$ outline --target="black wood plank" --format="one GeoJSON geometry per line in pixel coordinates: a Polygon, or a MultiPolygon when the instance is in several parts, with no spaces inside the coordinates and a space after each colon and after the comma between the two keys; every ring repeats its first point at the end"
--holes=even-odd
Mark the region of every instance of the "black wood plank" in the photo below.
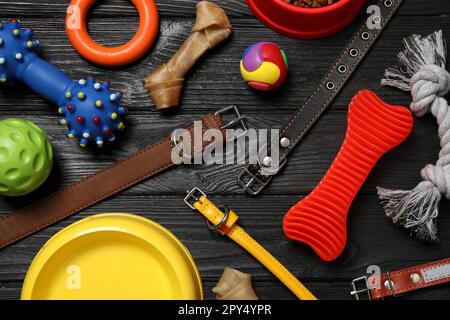
{"type": "MultiPolygon", "coordinates": [[[[211,289],[225,267],[230,266],[253,274],[256,289],[262,298],[293,299],[292,295],[251,257],[230,241],[209,233],[204,227],[201,217],[183,206],[182,195],[185,189],[200,185],[216,202],[228,204],[240,214],[243,226],[275,255],[322,299],[348,299],[349,280],[363,274],[368,265],[379,264],[386,271],[442,258],[448,255],[450,243],[449,203],[443,200],[439,222],[440,244],[428,246],[409,238],[407,232],[396,229],[384,215],[376,200],[375,189],[377,185],[409,189],[420,180],[419,171],[426,163],[435,163],[439,149],[435,120],[431,116],[416,120],[414,132],[407,142],[384,157],[372,173],[350,211],[348,245],[342,257],[331,264],[321,262],[307,247],[287,241],[281,230],[281,220],[287,210],[315,187],[331,163],[344,137],[346,125],[346,108],[351,97],[359,90],[365,88],[373,89],[390,103],[408,105],[410,96],[397,90],[379,87],[384,68],[395,63],[395,56],[402,48],[401,39],[413,32],[425,34],[441,28],[450,33],[448,3],[444,0],[408,0],[361,67],[330,109],[295,152],[285,170],[259,199],[245,197],[234,180],[242,167],[221,165],[200,167],[184,166],[158,176],[88,210],[42,231],[0,252],[0,299],[17,299],[28,267],[40,247],[58,230],[93,213],[126,211],[146,216],[164,225],[182,240],[192,253],[201,271],[207,298],[212,299],[211,289]]],[[[311,41],[298,40],[281,37],[265,27],[254,18],[242,0],[227,0],[215,1],[226,8],[235,27],[232,38],[214,50],[188,75],[181,108],[170,114],[162,114],[156,111],[142,84],[144,76],[169,59],[188,36],[194,22],[194,0],[157,0],[161,16],[160,36],[154,47],[139,63],[116,70],[107,70],[94,66],[80,58],[68,41],[64,29],[64,16],[69,0],[56,0],[0,1],[0,18],[18,17],[34,29],[43,46],[42,56],[76,78],[91,74],[101,79],[110,79],[114,87],[125,91],[124,102],[130,109],[127,130],[114,148],[82,150],[63,136],[65,129],[56,125],[55,107],[43,101],[22,84],[0,93],[0,118],[21,117],[34,121],[48,133],[55,149],[56,163],[50,180],[38,191],[30,196],[18,199],[0,198],[0,216],[64,185],[71,183],[163,137],[173,128],[206,112],[212,112],[226,105],[237,104],[248,117],[250,126],[256,128],[280,127],[308,96],[356,27],[357,23],[332,37],[311,41]],[[274,41],[284,48],[290,59],[290,77],[281,90],[266,94],[254,92],[241,80],[238,67],[241,54],[250,43],[261,40],[274,41]]],[[[109,0],[96,5],[89,24],[91,35],[103,45],[116,45],[126,42],[137,27],[136,13],[129,1],[109,0]]],[[[450,299],[448,285],[407,295],[411,299],[450,299]]]]}
{"type": "MultiPolygon", "coordinates": [[[[324,263],[306,246],[288,241],[284,236],[280,227],[282,218],[291,205],[298,201],[299,197],[269,197],[241,199],[233,197],[211,196],[214,202],[226,204],[240,215],[240,224],[256,239],[278,258],[296,275],[310,285],[312,290],[324,282],[329,283],[331,288],[337,284],[340,290],[318,291],[319,297],[326,299],[336,298],[341,299],[348,299],[348,290],[342,288],[342,284],[346,284],[352,279],[363,274],[369,265],[378,265],[385,271],[417,264],[446,257],[450,246],[450,234],[442,231],[450,229],[450,219],[443,214],[439,222],[441,237],[441,243],[430,247],[409,238],[407,232],[397,230],[383,214],[374,196],[362,196],[357,198],[349,217],[348,244],[343,254],[336,262],[324,263]]],[[[16,287],[24,277],[31,260],[48,238],[63,228],[80,219],[99,212],[130,212],[150,218],[166,227],[179,237],[191,252],[200,269],[202,278],[208,282],[205,287],[207,293],[226,266],[233,267],[253,274],[257,286],[273,286],[274,290],[265,292],[262,298],[272,298],[289,297],[289,292],[284,288],[255,260],[230,240],[209,232],[205,227],[199,214],[191,211],[183,204],[183,197],[120,196],[110,201],[104,202],[78,215],[71,217],[24,240],[15,245],[0,251],[0,287],[16,287]]],[[[445,286],[440,290],[436,290],[434,294],[449,297],[445,286]]],[[[443,213],[449,211],[449,203],[444,203],[441,209],[443,213]]]]}
{"type": "MultiPolygon", "coordinates": [[[[63,136],[65,129],[55,125],[56,118],[55,107],[46,103],[21,84],[0,96],[0,115],[4,117],[21,116],[33,119],[48,132],[55,147],[59,166],[65,173],[59,176],[63,185],[76,180],[81,176],[92,173],[110,163],[166,135],[168,130],[205,112],[214,111],[228,104],[237,104],[249,118],[250,126],[260,128],[281,127],[301,102],[305,99],[332,59],[331,51],[338,53],[342,40],[333,40],[320,42],[305,42],[299,45],[289,39],[280,38],[287,50],[297,53],[291,61],[291,78],[284,89],[270,96],[257,94],[248,88],[240,79],[238,67],[240,51],[245,47],[245,29],[251,29],[252,20],[239,19],[242,24],[235,29],[237,34],[230,42],[211,54],[188,79],[182,108],[173,115],[162,115],[154,109],[142,84],[142,79],[153,66],[145,67],[147,61],[153,61],[149,56],[142,64],[116,71],[104,71],[88,64],[77,56],[66,39],[63,31],[57,34],[58,42],[66,44],[62,47],[55,45],[44,46],[43,55],[69,73],[74,74],[95,74],[102,78],[110,78],[117,88],[126,90],[125,103],[131,107],[127,131],[115,150],[100,151],[82,150],[63,136]],[[229,74],[223,74],[223,70],[231,70],[229,74]],[[312,59],[314,63],[309,63],[307,59],[312,59]]],[[[398,17],[327,115],[321,120],[291,159],[284,175],[280,176],[268,192],[304,194],[312,190],[328,167],[340,145],[345,132],[347,104],[353,94],[362,88],[374,89],[389,102],[407,105],[410,98],[398,90],[378,87],[385,59],[394,63],[394,56],[388,46],[395,44],[397,52],[401,47],[400,37],[393,35],[404,29],[409,20],[398,17]]],[[[377,184],[395,185],[404,188],[411,188],[417,181],[420,168],[430,162],[434,162],[437,156],[438,144],[434,119],[428,118],[415,121],[417,128],[407,144],[386,157],[388,164],[379,170],[380,177],[372,184],[368,184],[368,189],[373,191],[377,184]],[[403,161],[414,156],[417,161],[403,161]]],[[[175,192],[185,189],[163,181],[172,181],[171,177],[183,175],[189,178],[176,181],[187,181],[198,184],[210,191],[221,191],[240,192],[234,180],[240,168],[233,166],[218,169],[212,168],[199,169],[189,168],[175,171],[155,183],[151,181],[138,187],[138,191],[145,190],[155,192],[175,192]],[[222,181],[218,187],[214,180],[222,181]]],[[[181,44],[185,37],[175,36],[180,29],[175,28],[169,32],[167,40],[175,42],[169,46],[159,45],[164,39],[160,38],[154,58],[160,63],[181,44]],[[166,52],[164,57],[157,58],[159,53],[166,52]]],[[[188,35],[191,23],[178,22],[188,35]]],[[[251,36],[266,32],[266,28],[258,28],[251,36]]],[[[448,19],[441,19],[442,26],[448,26],[448,19]]],[[[118,26],[117,36],[126,37],[120,30],[118,26]]],[[[38,28],[37,33],[46,35],[46,31],[38,28]]],[[[421,24],[425,25],[428,20],[422,17],[421,24]]],[[[37,25],[49,27],[41,21],[37,25]]],[[[44,42],[52,43],[50,36],[44,42]]]]}
{"type": "MultiPolygon", "coordinates": [[[[214,110],[228,104],[238,104],[246,113],[258,113],[284,110],[293,112],[309,95],[357,26],[355,24],[335,37],[312,41],[302,41],[281,37],[261,25],[254,19],[234,19],[234,34],[230,40],[216,48],[188,75],[182,102],[183,106],[176,114],[192,114],[214,110]],[[290,61],[289,81],[278,91],[266,94],[253,91],[242,81],[239,71],[239,60],[246,47],[253,42],[262,40],[275,41],[286,51],[290,61]]],[[[105,70],[92,65],[82,59],[71,46],[64,31],[64,21],[35,18],[25,20],[25,25],[33,27],[42,44],[42,57],[50,61],[75,78],[80,78],[92,74],[103,80],[107,79],[111,80],[113,87],[125,91],[125,103],[131,106],[132,114],[142,114],[148,116],[148,112],[156,112],[142,83],[144,77],[162,63],[167,61],[189,35],[193,22],[186,20],[163,21],[160,36],[154,47],[140,63],[117,70],[105,70]]],[[[446,30],[450,28],[448,19],[443,16],[431,19],[426,17],[417,17],[411,25],[411,17],[399,17],[395,19],[336,102],[334,108],[345,108],[354,93],[362,88],[377,90],[381,95],[390,101],[400,104],[406,104],[410,101],[408,95],[393,89],[381,89],[379,84],[384,68],[396,64],[396,54],[403,48],[402,38],[413,32],[427,34],[439,28],[446,30]]],[[[103,20],[95,19],[92,23],[94,29],[108,31],[108,37],[101,37],[101,31],[93,31],[92,36],[104,44],[114,45],[126,41],[130,35],[125,21],[108,18],[103,20]]],[[[20,110],[33,111],[42,109],[39,98],[23,86],[18,86],[7,93],[7,100],[0,100],[1,111],[20,106],[20,110]]]]}
{"type": "MultiPolygon", "coordinates": [[[[27,17],[46,16],[51,17],[64,16],[70,1],[66,0],[51,0],[15,1],[1,0],[0,5],[3,16],[21,17],[27,17]]],[[[407,0],[400,12],[401,15],[417,16],[420,15],[439,15],[448,14],[450,9],[444,0],[430,0],[426,1],[418,0],[407,0]]],[[[179,17],[190,18],[192,17],[197,0],[156,0],[159,12],[162,17],[179,17]]],[[[123,0],[107,0],[95,5],[93,10],[93,15],[104,16],[136,16],[137,14],[135,9],[129,1],[123,0]]],[[[244,0],[211,0],[226,9],[228,14],[233,17],[238,17],[251,16],[251,12],[247,7],[244,0]]],[[[376,3],[376,0],[369,0],[368,3],[376,3]]]]}

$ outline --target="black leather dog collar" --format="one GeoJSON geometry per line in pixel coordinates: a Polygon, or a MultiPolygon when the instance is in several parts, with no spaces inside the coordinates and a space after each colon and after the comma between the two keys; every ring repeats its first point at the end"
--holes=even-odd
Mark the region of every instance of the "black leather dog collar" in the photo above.
{"type": "Polygon", "coordinates": [[[382,0],[373,7],[373,11],[358,30],[338,57],[306,103],[300,107],[281,132],[280,139],[272,142],[271,146],[280,145],[279,164],[276,171],[272,169],[273,160],[269,155],[270,146],[264,149],[264,155],[260,154],[258,158],[258,164],[251,164],[239,175],[238,182],[249,195],[258,195],[272,179],[286,164],[289,155],[327,108],[342,89],[390,21],[401,5],[404,0],[382,0]]]}

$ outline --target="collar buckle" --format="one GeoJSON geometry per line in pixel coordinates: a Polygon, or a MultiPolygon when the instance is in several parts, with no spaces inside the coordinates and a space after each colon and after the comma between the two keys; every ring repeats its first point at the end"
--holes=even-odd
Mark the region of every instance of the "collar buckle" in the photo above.
{"type": "Polygon", "coordinates": [[[248,128],[245,122],[245,121],[247,117],[242,115],[239,110],[237,106],[233,105],[231,105],[222,109],[221,109],[214,114],[217,115],[222,115],[228,113],[230,113],[230,111],[234,112],[235,116],[235,118],[222,126],[220,129],[227,129],[231,127],[233,127],[239,123],[241,127],[244,131],[244,135],[248,130],[248,128]]]}
{"type": "Polygon", "coordinates": [[[266,175],[262,175],[260,165],[250,165],[244,169],[238,177],[238,182],[241,187],[249,194],[253,196],[259,195],[263,190],[270,182],[274,176],[266,175]]]}
{"type": "Polygon", "coordinates": [[[192,191],[187,191],[187,195],[184,200],[185,204],[190,208],[195,211],[197,211],[197,210],[194,205],[195,202],[199,202],[202,196],[206,198],[206,194],[201,190],[198,188],[196,187],[191,190],[192,191]]]}
{"type": "Polygon", "coordinates": [[[363,276],[355,279],[351,282],[351,286],[352,290],[350,293],[355,299],[356,300],[361,300],[361,295],[367,296],[368,300],[372,300],[369,287],[367,280],[368,280],[367,276],[363,276]]]}

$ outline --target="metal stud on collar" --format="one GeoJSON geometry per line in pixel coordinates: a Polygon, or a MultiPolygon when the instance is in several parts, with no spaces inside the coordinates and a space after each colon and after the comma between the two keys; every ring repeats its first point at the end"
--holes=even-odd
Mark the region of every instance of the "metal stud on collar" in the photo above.
{"type": "Polygon", "coordinates": [[[388,290],[393,291],[395,287],[395,283],[391,280],[386,280],[384,283],[384,287],[388,290]]]}
{"type": "Polygon", "coordinates": [[[415,284],[416,284],[420,283],[421,279],[420,275],[418,273],[414,273],[410,275],[410,280],[415,284]]]}
{"type": "Polygon", "coordinates": [[[280,145],[284,148],[286,148],[290,146],[291,142],[289,138],[285,137],[283,137],[280,141],[280,145]]]}

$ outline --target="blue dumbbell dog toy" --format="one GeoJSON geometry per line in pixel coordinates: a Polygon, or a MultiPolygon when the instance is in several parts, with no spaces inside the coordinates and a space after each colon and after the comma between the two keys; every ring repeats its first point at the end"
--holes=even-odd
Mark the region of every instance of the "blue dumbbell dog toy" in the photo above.
{"type": "Polygon", "coordinates": [[[127,111],[120,103],[122,96],[119,92],[113,93],[110,89],[108,82],[100,83],[91,77],[86,80],[74,81],[54,66],[39,58],[37,52],[39,41],[33,39],[33,31],[29,29],[22,29],[20,21],[13,19],[11,23],[0,22],[0,83],[11,85],[17,80],[24,81],[27,85],[44,98],[58,105],[60,116],[59,123],[68,127],[67,137],[80,139],[80,146],[85,147],[90,141],[95,142],[99,147],[103,146],[105,140],[114,141],[115,137],[114,131],[125,129],[121,118],[127,111]]]}

